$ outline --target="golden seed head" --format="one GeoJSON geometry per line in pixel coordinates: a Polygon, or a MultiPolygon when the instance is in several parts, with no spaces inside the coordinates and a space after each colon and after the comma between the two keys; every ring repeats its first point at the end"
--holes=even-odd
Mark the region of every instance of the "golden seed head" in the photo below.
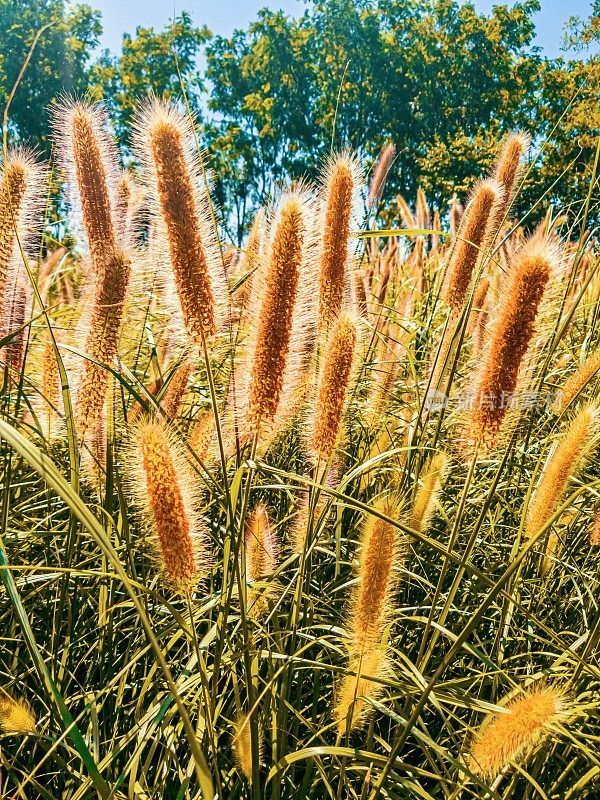
{"type": "Polygon", "coordinates": [[[548,732],[550,726],[561,718],[565,707],[565,698],[562,692],[557,689],[547,686],[526,692],[524,696],[509,703],[503,712],[494,713],[481,728],[471,745],[468,760],[468,765],[472,772],[487,780],[491,780],[512,761],[522,759],[531,748],[535,747],[548,732]]]}
{"type": "Polygon", "coordinates": [[[246,524],[246,577],[248,581],[255,581],[270,575],[276,568],[278,549],[277,539],[271,527],[267,510],[263,504],[258,504],[250,515],[246,524]]]}
{"type": "Polygon", "coordinates": [[[439,493],[449,465],[448,455],[442,451],[433,456],[424,472],[421,485],[415,496],[410,521],[410,527],[420,533],[424,533],[429,527],[439,493]]]}
{"type": "Polygon", "coordinates": [[[503,189],[497,181],[490,179],[480,182],[475,188],[469,205],[464,215],[458,237],[453,249],[447,271],[444,289],[444,299],[451,308],[459,309],[463,305],[477,265],[491,241],[497,210],[503,199],[503,189]]]}
{"type": "Polygon", "coordinates": [[[518,184],[523,168],[522,160],[531,143],[531,139],[529,135],[523,132],[517,132],[508,136],[499,156],[493,176],[500,183],[504,190],[503,202],[497,217],[498,224],[502,223],[504,217],[508,211],[518,189],[518,184]]]}
{"type": "Polygon", "coordinates": [[[507,399],[514,393],[522,365],[537,331],[538,316],[543,299],[553,276],[557,274],[560,262],[555,245],[549,240],[536,237],[528,241],[516,254],[508,277],[507,286],[500,300],[498,314],[487,335],[486,351],[475,379],[475,390],[473,396],[473,408],[468,421],[468,437],[471,442],[482,441],[487,448],[494,445],[507,411],[507,399]]]}
{"type": "Polygon", "coordinates": [[[28,705],[22,700],[16,701],[11,698],[4,697],[0,699],[0,729],[5,733],[10,734],[21,735],[36,732],[36,721],[28,705]]]}
{"type": "Polygon", "coordinates": [[[192,364],[190,360],[186,358],[176,369],[169,382],[165,393],[162,398],[161,403],[162,408],[168,418],[175,419],[179,413],[181,405],[187,390],[190,376],[192,372],[192,364]]]}
{"type": "Polygon", "coordinates": [[[563,501],[569,481],[582,469],[597,443],[600,430],[600,412],[596,406],[588,405],[581,409],[560,439],[545,465],[543,469],[534,494],[528,507],[525,532],[526,539],[535,536],[545,525],[563,501]]]}
{"type": "Polygon", "coordinates": [[[155,535],[160,562],[166,578],[177,590],[188,591],[196,584],[208,567],[208,556],[206,540],[206,527],[198,512],[198,502],[195,477],[180,447],[164,423],[154,420],[141,423],[134,431],[132,436],[129,457],[131,472],[130,485],[135,499],[145,511],[151,528],[155,535]]]}
{"type": "Polygon", "coordinates": [[[115,215],[116,188],[118,179],[118,159],[114,143],[108,131],[108,124],[103,110],[99,105],[83,102],[72,102],[59,107],[55,112],[53,121],[56,138],[60,145],[61,160],[65,171],[71,178],[74,207],[80,212],[90,257],[93,278],[99,281],[103,279],[110,264],[124,247],[117,240],[117,225],[115,215]]]}
{"type": "Polygon", "coordinates": [[[357,325],[354,319],[347,315],[341,315],[332,329],[326,348],[318,388],[312,430],[311,444],[314,451],[324,460],[328,460],[336,446],[350,382],[357,341],[357,325]]]}
{"type": "Polygon", "coordinates": [[[595,351],[567,381],[561,391],[557,393],[557,396],[553,405],[553,411],[557,414],[562,414],[580,394],[594,377],[600,369],[600,351],[595,351]]]}
{"type": "MultiPolygon", "coordinates": [[[[235,758],[240,771],[250,783],[252,782],[254,761],[253,756],[251,739],[250,714],[241,714],[236,722],[234,728],[233,746],[235,758]]],[[[260,764],[262,748],[262,731],[259,726],[259,751],[256,755],[260,764]]]]}
{"type": "MultiPolygon", "coordinates": [[[[358,651],[380,642],[390,609],[390,598],[395,580],[395,570],[398,553],[398,536],[396,527],[392,523],[370,514],[363,526],[357,586],[355,590],[348,623],[348,628],[352,633],[354,647],[358,651]]],[[[388,498],[375,504],[374,509],[393,519],[399,515],[399,503],[388,498]]]]}
{"type": "Polygon", "coordinates": [[[356,655],[351,659],[347,672],[340,680],[336,689],[334,715],[340,735],[362,727],[368,720],[373,710],[366,698],[376,699],[382,694],[384,687],[380,681],[384,680],[389,672],[389,666],[384,648],[375,647],[365,650],[362,654],[356,655]]]}
{"type": "Polygon", "coordinates": [[[263,421],[269,422],[274,419],[280,403],[290,346],[294,314],[307,237],[306,213],[300,197],[293,192],[283,197],[277,221],[271,249],[265,288],[261,303],[248,392],[248,417],[252,428],[258,428],[263,421]]]}

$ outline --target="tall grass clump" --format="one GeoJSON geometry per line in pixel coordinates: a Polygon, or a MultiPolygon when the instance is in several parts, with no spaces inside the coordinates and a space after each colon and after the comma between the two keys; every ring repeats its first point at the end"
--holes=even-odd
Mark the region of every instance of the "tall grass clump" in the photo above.
{"type": "Polygon", "coordinates": [[[596,186],[562,210],[525,169],[530,138],[519,131],[505,138],[491,172],[430,193],[426,184],[392,198],[386,183],[396,152],[386,145],[366,187],[354,152],[334,150],[316,177],[265,192],[241,242],[233,242],[209,192],[211,155],[201,152],[202,130],[179,104],[152,98],[135,109],[132,141],[121,160],[104,109],[81,100],[67,101],[55,112],[52,148],[61,165],[58,204],[45,220],[46,168],[24,150],[9,150],[0,175],[0,446],[0,796],[50,800],[230,800],[426,798],[432,800],[592,799],[598,795],[597,743],[600,739],[600,499],[597,455],[600,327],[596,186]]]}

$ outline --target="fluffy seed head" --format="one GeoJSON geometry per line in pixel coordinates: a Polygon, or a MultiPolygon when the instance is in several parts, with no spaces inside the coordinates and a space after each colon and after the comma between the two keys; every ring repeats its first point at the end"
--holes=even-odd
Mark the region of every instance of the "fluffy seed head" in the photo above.
{"type": "Polygon", "coordinates": [[[372,175],[367,198],[367,207],[370,209],[374,208],[379,202],[382,196],[388,174],[396,155],[396,146],[392,143],[386,143],[381,150],[372,175]]]}
{"type": "Polygon", "coordinates": [[[464,215],[457,241],[454,246],[448,267],[444,289],[444,299],[451,308],[461,308],[464,302],[477,264],[490,242],[498,208],[503,201],[503,189],[497,181],[489,179],[479,183],[475,188],[468,208],[464,215]]]}
{"type": "Polygon", "coordinates": [[[135,499],[145,512],[150,526],[155,535],[160,562],[167,581],[180,591],[188,591],[197,583],[208,564],[205,525],[198,512],[198,498],[194,488],[196,481],[180,447],[162,422],[153,420],[141,423],[132,435],[128,461],[131,471],[130,485],[135,499]]]}
{"type": "MultiPolygon", "coordinates": [[[[370,514],[363,526],[357,586],[355,590],[347,628],[352,632],[353,646],[358,653],[371,646],[379,645],[390,608],[390,598],[394,583],[394,572],[398,551],[398,541],[397,530],[393,524],[370,514]]],[[[399,503],[386,499],[375,504],[374,508],[392,519],[399,514],[399,503]]]]}
{"type": "Polygon", "coordinates": [[[410,521],[410,527],[414,530],[421,533],[425,532],[429,527],[439,493],[449,465],[449,458],[443,451],[435,454],[429,463],[422,477],[422,483],[415,496],[410,521]]]}
{"type": "Polygon", "coordinates": [[[22,700],[17,701],[8,697],[0,698],[0,729],[5,733],[19,735],[35,732],[36,728],[36,721],[28,705],[22,700]]]}
{"type": "Polygon", "coordinates": [[[349,248],[350,226],[356,191],[360,183],[360,170],[356,161],[347,155],[343,154],[338,156],[328,164],[323,179],[326,208],[323,226],[323,237],[320,261],[319,292],[319,323],[326,328],[341,312],[344,301],[351,291],[349,268],[349,248]]]}
{"type": "MultiPolygon", "coordinates": [[[[253,770],[253,756],[251,740],[250,714],[240,715],[235,724],[233,743],[234,754],[239,769],[249,782],[252,782],[253,770]]],[[[262,732],[259,726],[259,751],[256,755],[260,763],[262,748],[262,732]]]]}
{"type": "Polygon", "coordinates": [[[324,460],[328,460],[335,448],[345,406],[357,341],[357,326],[355,320],[346,314],[339,318],[331,332],[326,348],[318,389],[312,429],[311,445],[314,451],[324,460]]]}
{"type": "Polygon", "coordinates": [[[162,398],[161,403],[162,408],[165,413],[170,419],[174,419],[178,415],[182,401],[187,390],[190,376],[192,372],[192,362],[186,358],[176,369],[170,380],[165,393],[162,398]]]}
{"type": "Polygon", "coordinates": [[[522,364],[537,331],[538,312],[550,281],[559,272],[560,260],[556,247],[550,240],[536,237],[530,240],[517,252],[512,265],[506,288],[500,301],[498,314],[490,329],[480,367],[476,376],[473,397],[473,408],[468,421],[468,437],[472,442],[481,441],[489,448],[494,444],[507,411],[506,399],[514,393],[522,364]]]}
{"type": "Polygon", "coordinates": [[[0,172],[0,320],[4,320],[9,311],[12,296],[11,291],[15,282],[29,280],[23,265],[21,247],[27,256],[30,247],[41,227],[45,183],[47,176],[44,167],[35,161],[34,157],[26,150],[18,149],[8,151],[7,159],[0,172]]]}
{"type": "Polygon", "coordinates": [[[504,189],[503,203],[498,210],[497,219],[498,224],[501,224],[510,207],[518,188],[518,184],[523,168],[522,158],[530,145],[531,139],[529,135],[523,132],[517,132],[510,135],[506,140],[499,157],[493,176],[504,189]]]}
{"type": "Polygon", "coordinates": [[[139,110],[135,122],[136,140],[135,149],[144,167],[144,177],[157,227],[157,235],[165,240],[187,335],[197,345],[203,338],[213,336],[224,322],[226,290],[225,276],[214,234],[203,173],[191,122],[185,114],[169,103],[154,99],[139,110]]]}
{"type": "Polygon", "coordinates": [[[334,715],[340,735],[362,727],[368,720],[372,712],[372,707],[365,698],[377,699],[382,693],[384,686],[380,681],[384,679],[389,672],[389,665],[387,661],[385,649],[376,647],[368,649],[361,655],[357,655],[352,658],[346,675],[339,681],[336,693],[334,715]]]}
{"type": "Polygon", "coordinates": [[[600,513],[597,512],[594,516],[593,523],[589,535],[589,541],[591,546],[595,547],[600,545],[600,513]]]}
{"type": "Polygon", "coordinates": [[[566,410],[594,377],[600,369],[600,350],[592,354],[568,380],[562,390],[558,393],[553,406],[554,413],[561,414],[566,410]]]}
{"type": "Polygon", "coordinates": [[[468,765],[472,772],[487,780],[491,780],[512,761],[521,759],[547,735],[550,726],[561,718],[565,708],[565,696],[557,689],[548,686],[526,692],[523,697],[510,702],[504,711],[493,714],[480,729],[471,745],[468,761],[468,765]]]}
{"type": "Polygon", "coordinates": [[[248,581],[255,581],[271,574],[275,570],[277,562],[278,546],[275,534],[271,527],[266,507],[259,503],[249,517],[246,526],[246,576],[248,581]]]}
{"type": "Polygon", "coordinates": [[[118,160],[114,143],[109,133],[106,117],[101,106],[85,102],[69,102],[57,108],[52,119],[63,169],[69,178],[72,206],[80,213],[90,257],[93,279],[101,281],[124,246],[117,241],[117,225],[114,212],[118,179],[118,160]]]}
{"type": "Polygon", "coordinates": [[[304,197],[296,192],[290,192],[282,197],[274,223],[274,230],[263,288],[256,317],[256,330],[251,355],[251,369],[248,387],[247,418],[252,429],[257,430],[264,422],[268,423],[273,421],[280,407],[286,375],[292,361],[294,324],[298,306],[299,287],[307,248],[308,228],[307,206],[304,197]]]}
{"type": "Polygon", "coordinates": [[[587,405],[577,414],[559,441],[545,465],[527,512],[525,534],[526,538],[531,538],[541,530],[563,501],[569,481],[582,469],[597,443],[600,430],[600,413],[597,406],[587,405]]]}

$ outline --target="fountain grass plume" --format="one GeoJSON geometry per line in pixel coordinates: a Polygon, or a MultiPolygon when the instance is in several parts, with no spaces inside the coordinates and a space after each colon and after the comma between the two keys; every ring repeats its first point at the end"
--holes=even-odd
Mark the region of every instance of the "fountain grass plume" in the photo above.
{"type": "Polygon", "coordinates": [[[5,694],[0,697],[0,729],[4,734],[22,735],[36,732],[36,720],[28,704],[22,699],[16,700],[5,694]]]}
{"type": "Polygon", "coordinates": [[[552,725],[564,717],[567,704],[564,693],[559,689],[549,686],[523,691],[523,696],[512,699],[503,709],[490,715],[479,730],[470,746],[467,762],[470,770],[483,779],[491,781],[513,761],[521,762],[548,734],[552,725]]]}
{"type": "Polygon", "coordinates": [[[466,422],[466,434],[468,442],[473,445],[479,442],[484,450],[488,450],[495,445],[508,410],[507,400],[515,391],[528,353],[533,347],[540,323],[542,304],[550,286],[560,273],[562,263],[560,251],[555,241],[546,237],[535,236],[525,242],[513,257],[506,283],[501,292],[495,317],[489,324],[484,351],[479,358],[472,380],[472,407],[466,422]]]}
{"type": "Polygon", "coordinates": [[[359,227],[356,210],[358,205],[358,199],[362,186],[362,171],[358,160],[347,153],[342,153],[330,158],[326,163],[321,179],[321,187],[325,208],[322,226],[322,243],[320,257],[319,290],[319,325],[327,330],[352,297],[350,232],[352,226],[359,227]]]}
{"type": "Polygon", "coordinates": [[[421,484],[416,493],[411,512],[409,524],[412,529],[420,533],[424,533],[429,528],[439,494],[449,467],[449,458],[445,452],[437,452],[430,460],[421,477],[421,484]]]}
{"type": "Polygon", "coordinates": [[[586,405],[576,415],[559,440],[549,456],[539,478],[536,488],[527,510],[525,533],[526,540],[532,538],[542,529],[558,508],[564,499],[569,482],[584,468],[598,444],[600,433],[600,409],[595,405],[586,405]]]}
{"type": "Polygon", "coordinates": [[[156,233],[168,258],[187,335],[196,346],[222,329],[226,322],[228,301],[226,277],[215,233],[202,166],[203,155],[198,152],[193,125],[187,114],[171,103],[152,98],[138,109],[134,122],[134,150],[143,165],[143,181],[148,195],[152,217],[156,227],[156,233]]]}
{"type": "Polygon", "coordinates": [[[129,488],[136,503],[143,512],[154,542],[157,559],[166,582],[175,590],[184,593],[190,591],[208,571],[210,564],[207,527],[199,512],[198,481],[186,458],[184,449],[166,424],[156,419],[142,421],[132,429],[126,456],[129,473],[129,488]]]}
{"type": "Polygon", "coordinates": [[[14,296],[13,288],[17,281],[29,281],[22,257],[33,256],[32,249],[42,230],[44,205],[46,197],[47,171],[46,167],[36,159],[31,152],[23,148],[17,148],[8,150],[6,161],[2,165],[0,172],[0,319],[4,321],[10,312],[7,308],[14,296]]]}
{"type": "Polygon", "coordinates": [[[383,194],[388,175],[394,161],[396,154],[396,148],[393,143],[389,142],[382,147],[372,173],[368,191],[367,202],[367,208],[372,209],[376,208],[383,194]]]}
{"type": "Polygon", "coordinates": [[[470,202],[463,216],[461,226],[451,254],[446,273],[443,293],[446,304],[454,309],[459,309],[463,306],[477,266],[485,254],[495,234],[494,227],[496,223],[498,210],[503,202],[504,195],[502,186],[492,178],[478,183],[473,191],[470,202]]]}
{"type": "Polygon", "coordinates": [[[316,339],[317,289],[318,250],[313,223],[313,204],[310,196],[301,187],[283,194],[278,201],[270,227],[270,238],[265,256],[255,274],[252,299],[247,311],[248,329],[240,348],[241,356],[236,364],[228,404],[228,426],[244,443],[257,433],[263,446],[267,446],[290,418],[298,411],[307,394],[307,379],[316,339]]]}
{"type": "Polygon", "coordinates": [[[357,321],[350,315],[342,314],[333,325],[325,349],[318,383],[315,403],[310,426],[310,448],[322,461],[328,461],[335,449],[338,440],[352,375],[353,367],[355,363],[359,334],[357,321]]]}

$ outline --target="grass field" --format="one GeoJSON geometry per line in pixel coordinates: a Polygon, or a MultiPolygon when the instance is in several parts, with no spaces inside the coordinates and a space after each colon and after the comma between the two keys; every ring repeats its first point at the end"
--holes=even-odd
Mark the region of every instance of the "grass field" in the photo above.
{"type": "Polygon", "coordinates": [[[600,543],[598,357],[600,286],[595,234],[587,228],[592,193],[566,216],[551,209],[537,226],[513,220],[511,205],[536,151],[522,133],[499,144],[497,165],[461,203],[433,213],[424,196],[389,198],[384,183],[395,154],[389,146],[368,177],[353,153],[332,154],[319,183],[286,187],[257,217],[241,252],[222,242],[194,127],[185,110],[153,100],[137,113],[132,139],[138,172],[122,173],[102,109],[73,102],[54,115],[57,162],[49,168],[24,151],[6,151],[0,186],[1,533],[0,796],[17,799],[282,798],[595,798],[600,791],[599,547],[600,543]],[[60,169],[68,202],[60,221],[46,224],[48,188],[60,169]],[[382,230],[378,207],[396,215],[396,228],[382,230]]]}

